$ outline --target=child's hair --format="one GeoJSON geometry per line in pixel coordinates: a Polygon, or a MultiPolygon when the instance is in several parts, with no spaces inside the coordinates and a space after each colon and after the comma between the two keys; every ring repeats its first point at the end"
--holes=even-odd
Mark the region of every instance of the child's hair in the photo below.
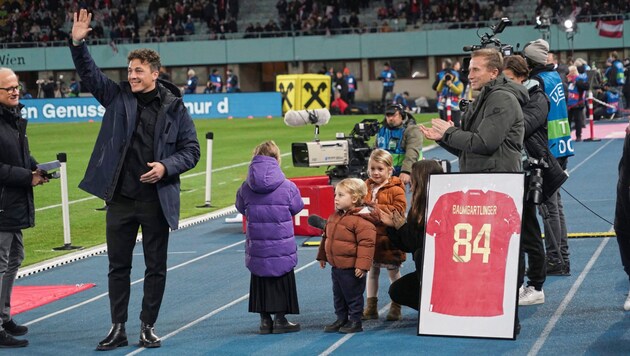
{"type": "Polygon", "coordinates": [[[253,156],[259,155],[272,157],[279,161],[280,161],[280,149],[273,140],[269,140],[264,142],[260,144],[255,148],[253,152],[253,156]]]}
{"type": "Polygon", "coordinates": [[[369,158],[369,161],[380,163],[384,165],[389,168],[393,168],[393,158],[391,154],[387,151],[382,149],[374,149],[371,154],[369,158]]]}
{"type": "Polygon", "coordinates": [[[362,204],[364,199],[367,194],[367,187],[364,181],[358,178],[346,178],[341,181],[336,185],[336,189],[343,189],[349,193],[353,200],[356,200],[355,206],[358,206],[362,204]]]}
{"type": "Polygon", "coordinates": [[[412,167],[411,178],[413,195],[411,207],[408,214],[408,222],[420,225],[422,223],[426,208],[428,178],[431,173],[443,173],[443,169],[439,162],[432,160],[422,160],[413,163],[412,167]]]}

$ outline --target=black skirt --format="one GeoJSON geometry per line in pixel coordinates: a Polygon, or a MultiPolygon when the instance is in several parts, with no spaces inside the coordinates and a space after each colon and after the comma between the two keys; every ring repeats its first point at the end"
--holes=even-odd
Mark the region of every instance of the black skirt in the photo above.
{"type": "Polygon", "coordinates": [[[299,306],[294,271],[292,270],[281,277],[262,277],[251,274],[249,304],[249,312],[258,313],[272,313],[299,314],[299,306]]]}

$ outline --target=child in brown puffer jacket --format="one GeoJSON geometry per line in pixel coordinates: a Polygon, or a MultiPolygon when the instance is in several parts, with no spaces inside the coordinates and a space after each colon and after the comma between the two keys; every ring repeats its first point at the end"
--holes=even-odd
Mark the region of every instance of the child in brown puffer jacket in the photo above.
{"type": "Polygon", "coordinates": [[[364,204],[363,200],[367,192],[367,188],[362,180],[355,178],[347,178],[337,184],[335,192],[335,212],[328,218],[317,256],[321,268],[325,268],[326,262],[332,265],[332,280],[335,312],[337,320],[324,328],[325,332],[332,332],[351,333],[363,331],[361,317],[364,305],[364,295],[366,280],[365,276],[372,264],[376,234],[374,223],[379,220],[379,210],[364,204]]]}
{"type": "MultiPolygon", "coordinates": [[[[392,176],[393,170],[393,157],[389,152],[381,149],[375,149],[370,156],[368,164],[368,171],[370,178],[366,181],[367,189],[366,201],[373,203],[381,210],[391,213],[397,211],[401,216],[405,216],[406,208],[406,198],[404,185],[398,177],[392,176]]],[[[406,259],[406,254],[394,245],[387,236],[386,226],[379,221],[376,225],[377,231],[374,259],[367,278],[367,305],[363,313],[362,319],[378,319],[378,292],[380,272],[380,268],[386,268],[389,276],[390,284],[401,278],[400,269],[401,265],[406,259]]],[[[394,321],[401,319],[401,305],[392,302],[385,320],[394,321]]]]}

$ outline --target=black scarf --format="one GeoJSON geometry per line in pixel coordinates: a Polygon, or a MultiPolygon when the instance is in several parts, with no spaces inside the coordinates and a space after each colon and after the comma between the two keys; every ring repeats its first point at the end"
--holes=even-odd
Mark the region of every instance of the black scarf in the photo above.
{"type": "Polygon", "coordinates": [[[152,90],[148,92],[142,93],[136,93],[134,94],[136,97],[140,105],[145,106],[151,102],[156,96],[158,92],[158,87],[156,84],[156,87],[152,90]]]}

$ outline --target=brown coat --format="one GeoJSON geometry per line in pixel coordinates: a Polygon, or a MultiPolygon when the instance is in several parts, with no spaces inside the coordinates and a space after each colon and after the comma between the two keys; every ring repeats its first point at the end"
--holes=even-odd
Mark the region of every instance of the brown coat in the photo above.
{"type": "MultiPolygon", "coordinates": [[[[379,209],[391,212],[396,210],[404,216],[406,211],[406,199],[404,183],[397,177],[394,176],[389,178],[388,182],[377,191],[375,203],[379,209]]],[[[395,246],[390,240],[387,235],[386,226],[381,223],[379,218],[379,222],[375,224],[377,230],[376,245],[374,257],[374,262],[395,265],[399,265],[406,260],[406,254],[395,246]]],[[[372,202],[374,183],[369,178],[366,182],[368,189],[367,195],[364,201],[372,202]]]]}
{"type": "Polygon", "coordinates": [[[334,267],[342,269],[358,268],[362,270],[367,271],[371,268],[374,251],[376,232],[374,224],[379,218],[379,214],[378,209],[374,207],[362,206],[350,210],[346,212],[338,211],[334,213],[328,218],[325,229],[316,259],[320,261],[326,261],[334,267]]]}

